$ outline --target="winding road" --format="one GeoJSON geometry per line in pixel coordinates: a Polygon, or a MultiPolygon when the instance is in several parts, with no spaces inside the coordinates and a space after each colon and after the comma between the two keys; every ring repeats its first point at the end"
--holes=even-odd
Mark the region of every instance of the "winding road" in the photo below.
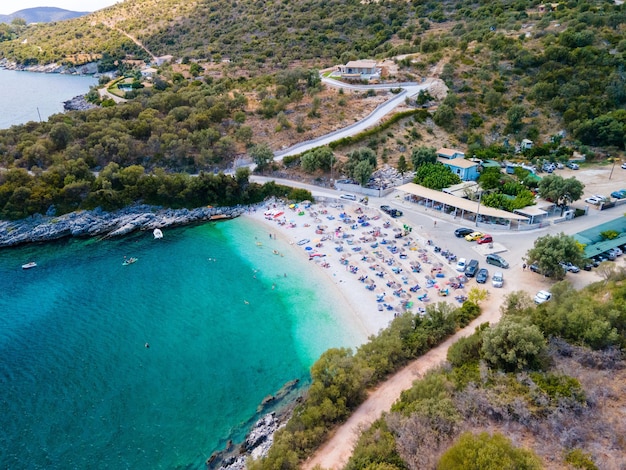
{"type": "Polygon", "coordinates": [[[433,83],[434,79],[426,79],[420,84],[413,82],[381,84],[371,85],[356,85],[344,83],[333,79],[323,78],[322,82],[329,86],[354,90],[382,90],[401,89],[402,91],[387,101],[381,104],[365,118],[351,125],[314,139],[302,142],[280,151],[274,152],[275,160],[280,161],[285,157],[299,154],[317,147],[323,146],[345,137],[353,136],[378,123],[383,117],[392,112],[395,108],[404,103],[406,98],[416,96],[420,91],[428,89],[433,83]]]}

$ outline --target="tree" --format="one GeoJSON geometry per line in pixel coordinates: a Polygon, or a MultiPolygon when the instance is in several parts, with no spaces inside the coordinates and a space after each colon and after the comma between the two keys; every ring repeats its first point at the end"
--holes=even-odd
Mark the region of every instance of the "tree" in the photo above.
{"type": "Polygon", "coordinates": [[[539,327],[522,318],[514,317],[503,317],[498,324],[483,332],[482,356],[492,366],[507,372],[513,372],[530,369],[540,369],[544,359],[546,348],[546,341],[539,327]]]}
{"type": "Polygon", "coordinates": [[[559,264],[563,262],[569,262],[575,265],[581,265],[584,259],[582,247],[573,237],[561,233],[557,235],[546,235],[535,240],[534,246],[526,254],[525,261],[529,264],[535,264],[539,266],[540,271],[549,276],[553,276],[561,280],[565,274],[565,269],[559,264]]]}
{"type": "Polygon", "coordinates": [[[565,179],[558,175],[549,175],[542,178],[538,186],[538,192],[541,197],[556,203],[561,207],[561,213],[568,204],[581,198],[582,197],[585,185],[574,177],[565,179]]]}
{"type": "Polygon", "coordinates": [[[374,170],[369,161],[365,160],[359,162],[353,169],[352,177],[358,181],[361,186],[365,186],[369,181],[374,170]]]}
{"type": "Polygon", "coordinates": [[[499,167],[488,167],[483,170],[478,178],[478,182],[481,188],[485,190],[489,190],[499,188],[503,179],[503,176],[501,172],[499,167]]]}
{"type": "Polygon", "coordinates": [[[508,121],[505,132],[510,132],[515,133],[520,131],[523,125],[523,120],[526,116],[526,109],[521,105],[512,105],[506,113],[508,121]]]}
{"type": "Polygon", "coordinates": [[[408,165],[406,161],[406,159],[404,155],[400,155],[396,168],[402,177],[404,173],[408,171],[408,165]]]}
{"type": "Polygon", "coordinates": [[[491,436],[487,433],[476,435],[468,432],[461,435],[458,441],[443,454],[437,466],[438,470],[538,470],[542,468],[541,462],[537,456],[531,451],[514,447],[509,439],[502,435],[497,433],[491,436]]]}
{"type": "Polygon", "coordinates": [[[433,164],[437,162],[437,156],[436,149],[433,147],[420,146],[413,149],[411,156],[411,161],[414,169],[416,170],[423,165],[429,163],[433,164]]]}
{"type": "Polygon", "coordinates": [[[468,296],[468,301],[478,305],[483,301],[488,298],[489,293],[487,289],[481,288],[475,286],[470,289],[468,296]]]}
{"type": "Polygon", "coordinates": [[[348,154],[348,162],[345,163],[344,169],[349,176],[362,182],[367,183],[372,173],[376,167],[377,161],[376,153],[371,148],[363,147],[353,151],[348,154]]]}
{"type": "Polygon", "coordinates": [[[443,104],[438,107],[433,116],[433,119],[436,124],[441,127],[447,130],[451,130],[453,126],[453,122],[455,117],[455,113],[453,108],[447,104],[443,104]]]}
{"type": "Polygon", "coordinates": [[[258,144],[252,147],[250,151],[250,155],[253,159],[259,170],[263,170],[274,160],[274,155],[271,149],[267,144],[263,143],[264,144],[258,144]]]}
{"type": "Polygon", "coordinates": [[[417,170],[414,182],[416,183],[432,189],[439,190],[452,185],[460,183],[461,181],[458,175],[454,174],[449,168],[440,163],[428,163],[423,165],[417,170]]]}

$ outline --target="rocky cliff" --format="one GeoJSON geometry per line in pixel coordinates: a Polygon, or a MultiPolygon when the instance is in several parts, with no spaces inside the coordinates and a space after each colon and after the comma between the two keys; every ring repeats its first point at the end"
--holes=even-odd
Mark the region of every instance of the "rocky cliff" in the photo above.
{"type": "Polygon", "coordinates": [[[126,208],[115,212],[106,212],[98,209],[91,211],[80,211],[57,217],[50,217],[37,215],[18,221],[0,221],[0,247],[6,247],[35,242],[44,242],[67,237],[113,237],[122,236],[138,230],[148,230],[176,226],[180,226],[203,221],[234,218],[242,214],[245,209],[241,207],[217,208],[210,207],[191,209],[165,209],[143,205],[126,208]]]}

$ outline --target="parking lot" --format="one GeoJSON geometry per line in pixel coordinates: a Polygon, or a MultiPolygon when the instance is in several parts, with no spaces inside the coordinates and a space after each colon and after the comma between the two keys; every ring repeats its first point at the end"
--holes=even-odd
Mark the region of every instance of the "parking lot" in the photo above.
{"type": "MultiPolygon", "coordinates": [[[[503,299],[508,292],[519,290],[525,290],[533,297],[538,290],[548,290],[555,281],[542,275],[523,268],[525,253],[533,247],[535,239],[548,234],[555,235],[561,232],[570,235],[619,217],[623,215],[625,209],[618,207],[600,211],[596,207],[584,203],[584,199],[595,194],[609,196],[611,192],[626,187],[626,171],[616,164],[611,175],[612,166],[586,167],[576,170],[565,168],[556,170],[552,173],[566,178],[575,177],[585,184],[583,199],[573,203],[574,207],[582,208],[589,206],[588,215],[562,223],[527,232],[509,231],[505,230],[489,232],[493,239],[493,243],[479,244],[474,241],[466,241],[464,237],[457,238],[453,232],[460,227],[486,232],[474,227],[466,221],[452,221],[439,217],[439,212],[405,201],[401,194],[394,193],[380,200],[381,204],[402,210],[404,216],[398,219],[398,223],[411,225],[417,233],[426,240],[430,239],[444,250],[448,250],[469,261],[476,258],[482,267],[488,268],[491,276],[498,269],[485,263],[488,253],[497,253],[509,262],[511,268],[502,270],[504,277],[503,289],[494,289],[489,282],[481,286],[488,289],[492,295],[492,300],[503,299]]],[[[590,283],[601,280],[595,269],[588,271],[582,269],[578,272],[567,272],[566,277],[576,288],[581,288],[590,283]]],[[[626,256],[620,256],[615,261],[618,266],[624,266],[626,256]]]]}

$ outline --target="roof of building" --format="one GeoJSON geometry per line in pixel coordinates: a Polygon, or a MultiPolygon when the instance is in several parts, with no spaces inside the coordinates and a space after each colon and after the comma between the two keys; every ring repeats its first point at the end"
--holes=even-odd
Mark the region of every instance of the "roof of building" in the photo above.
{"type": "Polygon", "coordinates": [[[463,151],[453,149],[445,148],[441,148],[437,150],[437,155],[443,155],[451,157],[455,157],[455,154],[465,155],[463,151]]]}
{"type": "Polygon", "coordinates": [[[534,217],[535,216],[543,216],[548,214],[549,213],[545,211],[536,206],[527,206],[520,209],[517,209],[513,212],[521,214],[534,217]]]}
{"type": "Polygon", "coordinates": [[[485,216],[489,216],[511,220],[527,220],[528,217],[498,209],[485,206],[474,201],[458,197],[438,191],[413,183],[408,183],[395,188],[397,189],[419,197],[425,198],[467,211],[485,216]]]}
{"type": "Polygon", "coordinates": [[[360,60],[350,61],[345,65],[346,67],[357,68],[371,68],[376,66],[376,62],[377,61],[373,60],[363,59],[365,60],[360,60]]]}
{"type": "Polygon", "coordinates": [[[462,158],[448,159],[442,158],[438,158],[438,161],[444,164],[460,168],[465,168],[465,169],[474,167],[478,167],[478,164],[469,160],[462,158]]]}
{"type": "Polygon", "coordinates": [[[479,187],[478,183],[474,181],[465,181],[458,184],[453,185],[443,189],[442,192],[453,195],[457,197],[464,197],[468,193],[475,193],[478,191],[479,187]]]}
{"type": "Polygon", "coordinates": [[[626,243],[626,217],[620,217],[602,224],[592,227],[578,233],[573,236],[576,240],[585,246],[584,251],[585,256],[590,257],[599,254],[626,243]],[[600,233],[613,230],[621,234],[616,239],[607,240],[602,237],[600,233]]]}

